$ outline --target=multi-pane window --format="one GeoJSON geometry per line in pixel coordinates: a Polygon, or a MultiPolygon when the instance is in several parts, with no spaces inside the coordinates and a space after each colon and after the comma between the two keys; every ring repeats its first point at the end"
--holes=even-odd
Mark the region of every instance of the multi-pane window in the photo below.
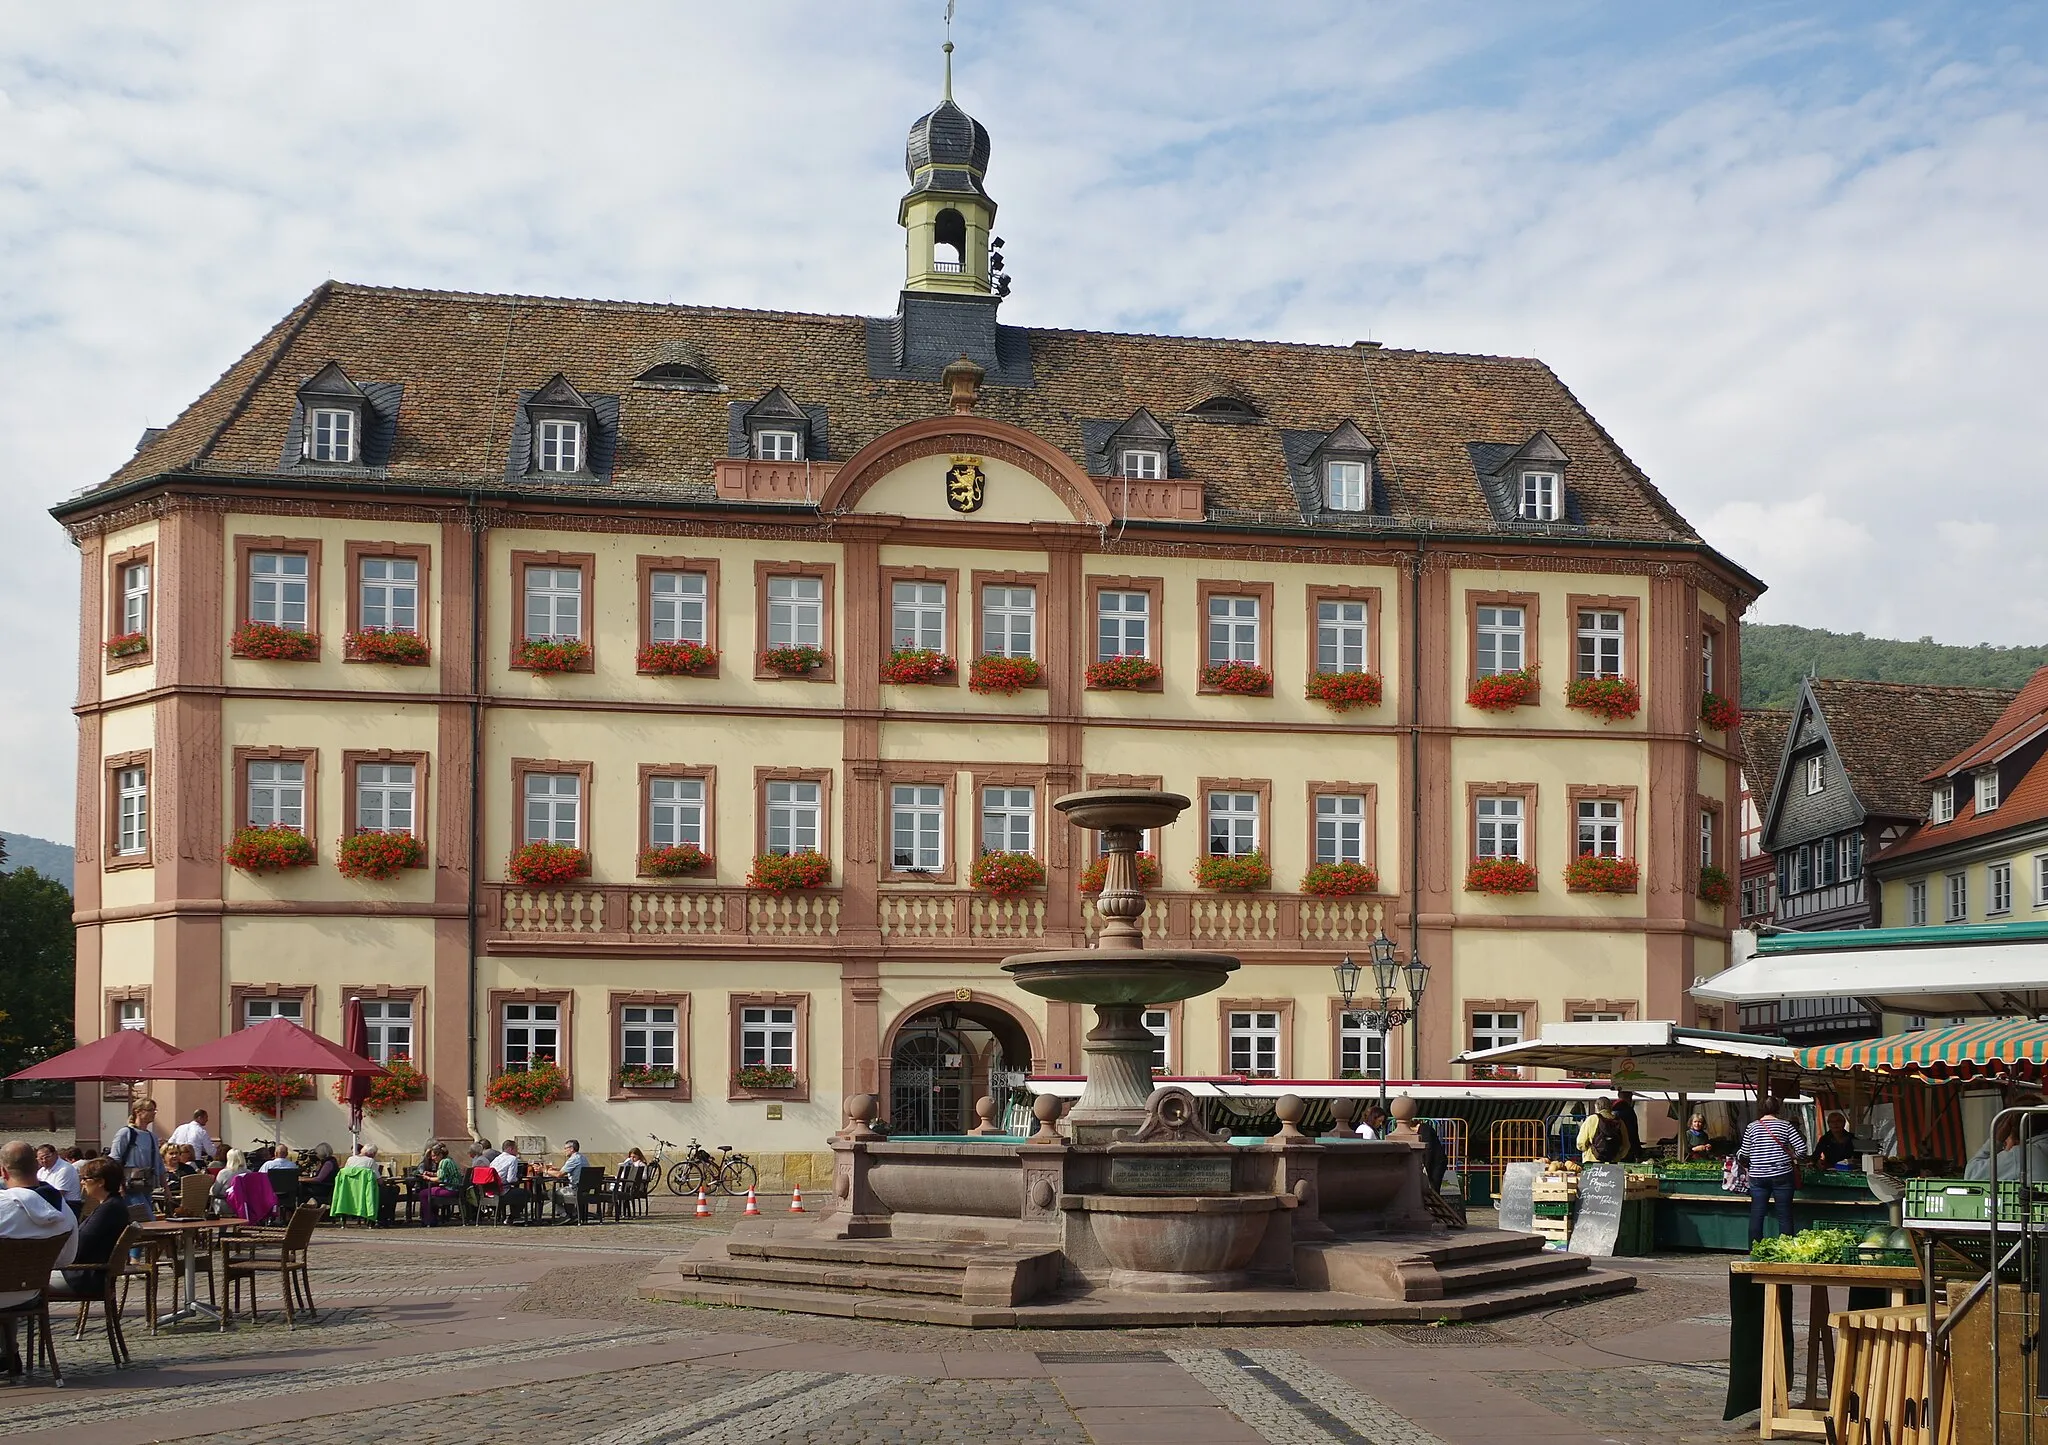
{"type": "Polygon", "coordinates": [[[649,826],[648,846],[658,848],[689,844],[703,847],[706,840],[705,781],[700,778],[655,777],[649,780],[648,814],[649,826]]]}
{"type": "Polygon", "coordinates": [[[620,1011],[620,1064],[628,1068],[676,1070],[678,1058],[678,1009],[672,1005],[622,1005],[620,1011]]]}
{"type": "Polygon", "coordinates": [[[793,430],[764,430],[755,432],[755,456],[756,460],[787,462],[800,460],[801,442],[799,433],[793,430]]]}
{"type": "Polygon", "coordinates": [[[1979,814],[1996,810],[2000,803],[2000,782],[1998,773],[1993,769],[1977,774],[1975,778],[1975,807],[1979,814]]]}
{"type": "Polygon", "coordinates": [[[935,873],[942,870],[945,811],[945,790],[937,784],[893,786],[891,796],[891,854],[893,870],[935,873]]]}
{"type": "Polygon", "coordinates": [[[413,1059],[413,1004],[411,1000],[363,1000],[361,1004],[367,1032],[367,1057],[381,1064],[413,1059]]]}
{"type": "Polygon", "coordinates": [[[1813,845],[1814,871],[1814,886],[1827,887],[1837,882],[1837,850],[1835,838],[1830,837],[1817,840],[1813,845]]]}
{"type": "Polygon", "coordinates": [[[1576,676],[1584,678],[1617,678],[1622,675],[1625,614],[1617,610],[1586,609],[1578,611],[1577,622],[1576,676]]]}
{"type": "Polygon", "coordinates": [[[116,775],[116,797],[117,821],[115,850],[118,856],[131,857],[146,854],[149,844],[149,810],[147,769],[139,765],[119,769],[116,775]]]}
{"type": "Polygon", "coordinates": [[[2048,907],[2048,853],[2034,855],[2033,859],[2034,875],[2034,904],[2036,908],[2048,907]]]}
{"type": "Polygon", "coordinates": [[[305,454],[309,460],[332,463],[349,463],[354,460],[356,447],[356,416],[352,409],[313,409],[308,420],[305,454]]]}
{"type": "Polygon", "coordinates": [[[1150,627],[1150,596],[1147,592],[1102,590],[1097,595],[1097,661],[1120,656],[1149,657],[1150,627]]]}
{"type": "Polygon", "coordinates": [[[1556,520],[1560,514],[1560,477],[1556,472],[1524,471],[1520,479],[1520,514],[1524,519],[1542,521],[1556,520]]]}
{"type": "Polygon", "coordinates": [[[1120,455],[1120,473],[1124,478],[1146,480],[1159,479],[1165,476],[1165,455],[1162,451],[1142,449],[1124,449],[1120,455]]]}
{"type": "Polygon", "coordinates": [[[1276,1011],[1230,1011],[1228,1018],[1229,1071],[1234,1074],[1257,1077],[1278,1077],[1280,1063],[1280,1014],[1276,1011]]]}
{"type": "Polygon", "coordinates": [[[1365,863],[1365,798],[1361,795],[1318,794],[1315,800],[1315,862],[1319,864],[1365,863]]]}
{"type": "Polygon", "coordinates": [[[1951,923],[1965,921],[1968,915],[1968,893],[1966,873],[1958,871],[1947,875],[1945,881],[1945,922],[1951,923]]]}
{"type": "Polygon", "coordinates": [[[898,581],[892,585],[892,648],[946,651],[946,586],[940,582],[898,581]]]}
{"type": "Polygon", "coordinates": [[[527,566],[524,571],[524,638],[533,641],[579,641],[582,636],[583,612],[583,574],[580,569],[545,566],[527,566]]]}
{"type": "Polygon", "coordinates": [[[1932,789],[1930,796],[1929,821],[1935,823],[1945,823],[1953,820],[1955,808],[1955,798],[1953,784],[1943,784],[1932,789]]]}
{"type": "Polygon", "coordinates": [[[2008,862],[1994,862],[1987,867],[1987,899],[1986,910],[1988,914],[2008,914],[2012,908],[2012,865],[2008,862]]]}
{"type": "Polygon", "coordinates": [[[502,1006],[502,1061],[506,1071],[522,1071],[544,1062],[560,1063],[561,1025],[561,1005],[556,1003],[507,1003],[502,1006]]]}
{"type": "Polygon", "coordinates": [[[573,847],[581,847],[581,776],[575,773],[526,773],[523,786],[524,819],[523,836],[526,843],[544,842],[573,847]]]}
{"type": "Polygon", "coordinates": [[[797,1055],[797,1010],[793,1007],[744,1007],[741,1012],[741,1067],[795,1068],[797,1055]]]}
{"type": "Polygon", "coordinates": [[[989,585],[982,589],[983,645],[985,653],[1009,657],[1036,657],[1036,590],[1032,587],[989,585]]]}
{"type": "Polygon", "coordinates": [[[1716,815],[1711,809],[1701,809],[1698,815],[1698,837],[1699,863],[1702,868],[1716,866],[1716,815]]]}
{"type": "Polygon", "coordinates": [[[790,576],[768,578],[768,641],[771,648],[802,646],[824,647],[824,580],[818,577],[790,576]]]}
{"type": "Polygon", "coordinates": [[[1807,795],[1817,795],[1824,790],[1826,778],[1825,754],[1816,754],[1807,758],[1804,763],[1805,788],[1807,795]]]}
{"type": "Polygon", "coordinates": [[[1525,664],[1525,609],[1519,606],[1487,606],[1476,607],[1476,671],[1481,677],[1521,671],[1525,664]]]}
{"type": "Polygon", "coordinates": [[[419,629],[419,563],[414,558],[385,558],[365,557],[359,564],[359,606],[361,626],[366,629],[417,633],[419,629]]]}
{"type": "Polygon", "coordinates": [[[1030,853],[1034,851],[1035,801],[1034,790],[1028,787],[991,786],[982,789],[981,832],[981,847],[984,852],[1030,853]]]}
{"type": "Polygon", "coordinates": [[[1906,923],[1910,926],[1926,925],[1928,921],[1928,884],[1924,881],[1916,881],[1908,884],[1907,893],[1906,923]]]}
{"type": "Polygon", "coordinates": [[[1712,630],[1702,629],[1700,647],[1702,688],[1704,692],[1717,692],[1715,684],[1717,671],[1716,634],[1712,630]]]}
{"type": "Polygon", "coordinates": [[[1347,1011],[1340,1014],[1338,1073],[1341,1078],[1371,1078],[1379,1076],[1382,1066],[1384,1041],[1381,1035],[1369,1026],[1366,1013],[1359,1011],[1347,1011]]]}
{"type": "Polygon", "coordinates": [[[1583,799],[1576,804],[1576,854],[1582,856],[1620,857],[1622,853],[1622,804],[1619,800],[1583,799]]]}
{"type": "Polygon", "coordinates": [[[536,428],[537,471],[548,473],[573,473],[581,470],[583,459],[583,428],[581,423],[573,420],[552,419],[539,422],[536,428]]]}
{"type": "Polygon", "coordinates": [[[1244,857],[1258,850],[1259,795],[1255,793],[1214,791],[1207,795],[1208,853],[1217,857],[1244,857]]]}
{"type": "Polygon", "coordinates": [[[1172,1070],[1172,1013],[1164,1008],[1145,1010],[1143,1017],[1144,1025],[1154,1038],[1151,1066],[1154,1073],[1166,1073],[1172,1070]]]}
{"type": "Polygon", "coordinates": [[[1368,664],[1368,603],[1363,600],[1325,600],[1317,603],[1316,666],[1318,671],[1328,673],[1366,671],[1368,664]]]}
{"type": "Polygon", "coordinates": [[[1523,855],[1524,812],[1522,799],[1518,797],[1482,797],[1475,800],[1475,857],[1521,859],[1523,855]]]}
{"type": "Polygon", "coordinates": [[[250,997],[244,999],[243,1023],[245,1027],[281,1018],[304,1026],[304,999],[299,997],[250,997]]]}
{"type": "Polygon", "coordinates": [[[416,765],[411,763],[365,763],[356,766],[356,803],[355,826],[359,832],[414,834],[416,814],[416,765]]]}
{"type": "Polygon", "coordinates": [[[303,553],[259,553],[250,554],[249,620],[298,631],[307,630],[309,609],[309,558],[303,553]]]}
{"type": "Polygon", "coordinates": [[[120,569],[119,580],[121,619],[120,630],[124,635],[146,633],[148,629],[150,590],[150,565],[146,562],[127,563],[120,569]]]}
{"type": "Polygon", "coordinates": [[[1211,596],[1208,600],[1208,628],[1207,661],[1212,666],[1236,662],[1257,665],[1261,660],[1259,653],[1259,600],[1255,597],[1231,596],[1211,596]]]}
{"type": "Polygon", "coordinates": [[[1325,464],[1326,497],[1328,509],[1343,511],[1367,511],[1369,494],[1366,463],[1356,461],[1330,461],[1325,464]]]}
{"type": "Polygon", "coordinates": [[[657,571],[649,575],[649,634],[651,642],[662,643],[688,642],[703,645],[708,643],[708,579],[704,573],[657,571]]]}
{"type": "Polygon", "coordinates": [[[250,761],[247,776],[247,825],[253,827],[277,826],[304,831],[306,792],[305,786],[306,766],[303,761],[250,761]]]}
{"type": "Polygon", "coordinates": [[[1843,834],[1839,840],[1840,876],[1844,883],[1862,877],[1863,869],[1864,839],[1859,831],[1843,834]]]}
{"type": "Polygon", "coordinates": [[[766,784],[766,852],[785,855],[820,850],[822,798],[820,783],[808,781],[771,781],[766,784]]]}
{"type": "Polygon", "coordinates": [[[116,1022],[118,1031],[147,1031],[146,1005],[139,999],[120,1000],[116,1006],[116,1022]]]}
{"type": "Polygon", "coordinates": [[[1813,857],[1811,847],[1802,844],[1794,850],[1792,856],[1791,885],[1790,892],[1801,893],[1811,890],[1814,885],[1813,857]]]}
{"type": "Polygon", "coordinates": [[[1508,1012],[1492,1011],[1488,1012],[1474,1012],[1471,1016],[1471,1050],[1476,1051],[1521,1043],[1523,1036],[1523,1015],[1517,1011],[1508,1012]]]}

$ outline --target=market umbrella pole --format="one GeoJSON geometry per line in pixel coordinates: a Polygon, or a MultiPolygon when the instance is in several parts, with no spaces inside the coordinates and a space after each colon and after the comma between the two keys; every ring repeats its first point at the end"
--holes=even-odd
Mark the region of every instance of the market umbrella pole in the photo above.
{"type": "MultiPolygon", "coordinates": [[[[344,1096],[349,1105],[350,1128],[356,1152],[360,1154],[363,1113],[373,1082],[371,1075],[356,1074],[345,1077],[344,1096]]],[[[344,1046],[350,1053],[367,1057],[369,1050],[366,1018],[360,998],[350,997],[345,1010],[344,1046]]]]}

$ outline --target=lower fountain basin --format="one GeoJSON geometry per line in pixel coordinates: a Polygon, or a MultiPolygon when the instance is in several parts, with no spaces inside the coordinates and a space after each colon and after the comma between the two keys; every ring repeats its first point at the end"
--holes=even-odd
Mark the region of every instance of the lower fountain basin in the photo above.
{"type": "Polygon", "coordinates": [[[1232,955],[1186,951],[1146,950],[1141,954],[1082,949],[1039,952],[1011,956],[1001,965],[1027,993],[1062,1001],[1103,1006],[1140,1006],[1174,1002],[1220,989],[1240,963],[1232,955]]]}
{"type": "Polygon", "coordinates": [[[1188,1293],[1241,1289],[1249,1283],[1246,1271],[1268,1229],[1272,1213],[1295,1205],[1294,1197],[1282,1194],[1145,1197],[1098,1194],[1065,1194],[1059,1199],[1061,1210],[1085,1213],[1096,1244],[1111,1267],[1110,1288],[1149,1293],[1188,1293]]]}

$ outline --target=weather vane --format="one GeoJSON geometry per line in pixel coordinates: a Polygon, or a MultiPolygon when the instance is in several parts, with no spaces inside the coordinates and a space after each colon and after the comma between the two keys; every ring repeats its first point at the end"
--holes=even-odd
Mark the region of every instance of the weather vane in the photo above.
{"type": "Polygon", "coordinates": [[[946,99],[951,100],[951,58],[954,47],[950,37],[950,32],[956,11],[957,0],[948,0],[944,18],[946,39],[942,48],[945,56],[945,70],[944,95],[946,99]]]}

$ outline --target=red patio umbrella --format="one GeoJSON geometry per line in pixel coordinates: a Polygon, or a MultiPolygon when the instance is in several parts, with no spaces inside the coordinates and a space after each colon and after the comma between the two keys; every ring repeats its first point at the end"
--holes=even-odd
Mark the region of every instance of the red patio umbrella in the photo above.
{"type": "Polygon", "coordinates": [[[124,1082],[168,1076],[163,1066],[183,1057],[178,1049],[140,1030],[119,1030],[95,1041],[59,1054],[9,1076],[13,1080],[124,1082]]]}
{"type": "MultiPolygon", "coordinates": [[[[372,1075],[355,1074],[347,1077],[344,1087],[344,1096],[350,1108],[350,1129],[358,1152],[360,1152],[360,1137],[364,1108],[372,1090],[372,1075]]],[[[344,1044],[349,1051],[367,1058],[369,1048],[367,1024],[361,1000],[352,996],[346,1005],[344,1025],[344,1044]]]]}
{"type": "Polygon", "coordinates": [[[282,1081],[288,1076],[305,1074],[353,1076],[378,1074],[381,1066],[284,1018],[275,1018],[188,1050],[160,1071],[159,1077],[225,1079],[253,1072],[267,1076],[275,1086],[274,1091],[277,1142],[282,1146],[282,1081]]]}

